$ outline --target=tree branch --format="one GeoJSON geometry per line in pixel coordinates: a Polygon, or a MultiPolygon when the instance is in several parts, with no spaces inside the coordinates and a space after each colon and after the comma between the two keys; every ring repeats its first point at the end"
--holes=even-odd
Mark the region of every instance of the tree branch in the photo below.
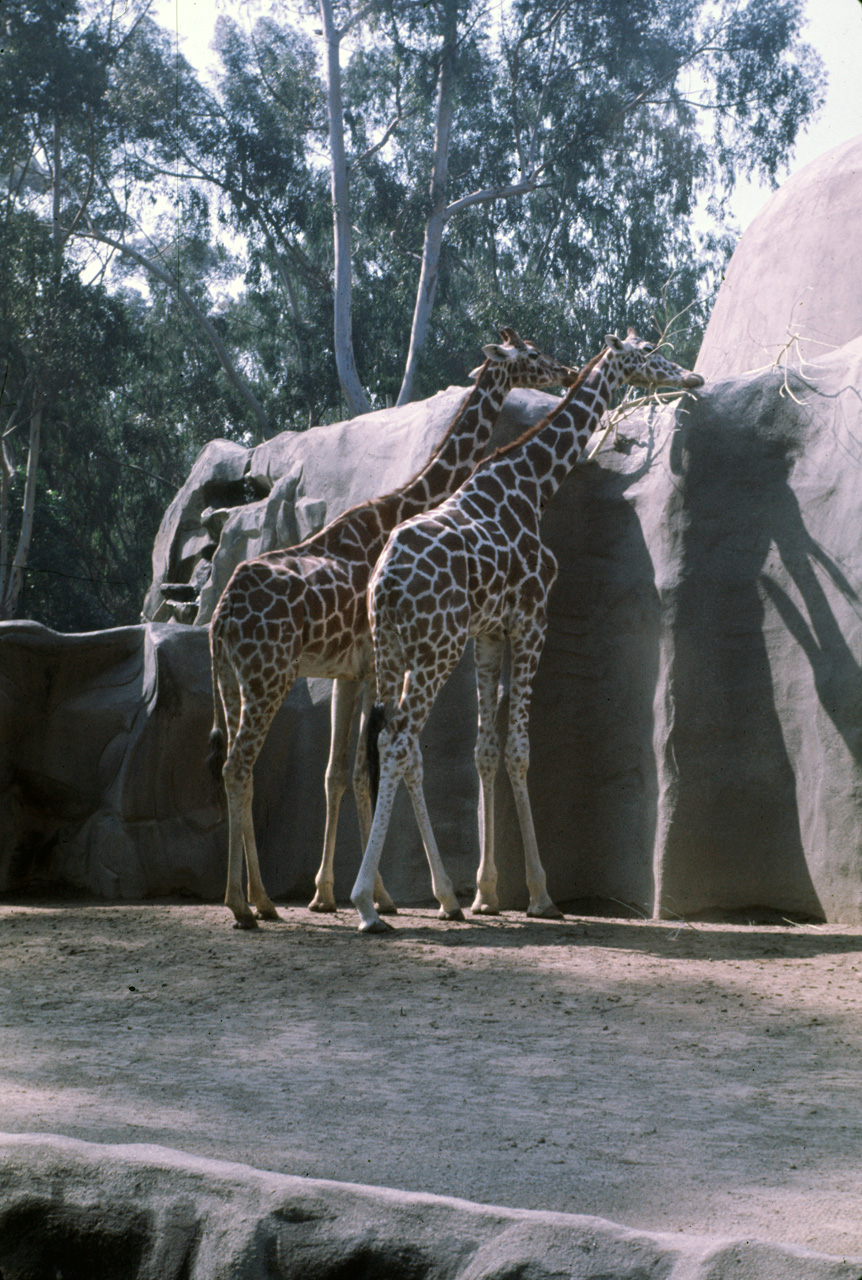
{"type": "Polygon", "coordinates": [[[129,245],[110,236],[90,224],[87,230],[79,231],[77,235],[109,246],[130,259],[175,291],[181,302],[204,331],[218,357],[224,371],[230,382],[255,417],[261,438],[266,439],[271,434],[268,417],[249,386],[239,373],[217,331],[203,311],[196,305],[188,292],[173,274],[129,245]]]}
{"type": "Polygon", "coordinates": [[[538,180],[545,165],[540,165],[532,177],[519,183],[503,187],[489,188],[472,193],[453,202],[445,208],[444,215],[447,220],[455,214],[473,205],[493,202],[499,200],[530,193],[540,188],[541,185],[538,180]]]}

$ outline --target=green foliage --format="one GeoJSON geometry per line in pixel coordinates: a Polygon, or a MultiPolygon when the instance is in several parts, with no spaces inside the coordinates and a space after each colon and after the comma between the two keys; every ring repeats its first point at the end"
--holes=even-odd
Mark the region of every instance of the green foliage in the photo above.
{"type": "MultiPolygon", "coordinates": [[[[259,428],[238,383],[250,388],[274,431],[344,416],[333,351],[333,258],[326,99],[313,35],[267,17],[248,31],[222,17],[215,35],[221,70],[215,84],[203,83],[138,0],[114,7],[102,0],[4,0],[0,92],[0,168],[6,190],[0,216],[0,423],[22,405],[10,439],[12,511],[24,488],[26,408],[37,390],[46,397],[32,542],[23,611],[65,630],[135,621],[149,574],[149,554],[160,517],[201,446],[215,435],[251,442],[259,428]],[[233,382],[200,322],[205,317],[237,372],[233,382]],[[141,260],[154,267],[141,294],[141,260]]],[[[776,176],[822,96],[822,69],[800,37],[801,0],[668,0],[642,7],[611,0],[511,0],[492,14],[476,0],[375,0],[351,26],[343,84],[353,223],[353,317],[356,364],[374,405],[395,400],[404,368],[427,220],[439,67],[454,39],[453,116],[445,199],[468,202],[446,221],[435,303],[413,395],[422,396],[465,379],[499,325],[508,324],[573,363],[597,351],[605,333],[686,309],[687,325],[674,354],[692,362],[733,237],[723,223],[726,198],[740,174],[776,176]]],[[[359,10],[341,0],[339,23],[359,10]]]]}

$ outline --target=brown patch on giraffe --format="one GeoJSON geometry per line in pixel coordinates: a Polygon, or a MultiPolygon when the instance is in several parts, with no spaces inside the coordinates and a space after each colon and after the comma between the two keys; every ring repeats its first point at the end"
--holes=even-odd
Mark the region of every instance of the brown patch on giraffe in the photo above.
{"type": "Polygon", "coordinates": [[[484,517],[492,519],[495,515],[499,504],[494,501],[489,495],[482,493],[478,493],[472,496],[469,506],[476,514],[480,518],[484,517]]]}
{"type": "Polygon", "coordinates": [[[446,549],[440,543],[432,543],[428,548],[425,554],[430,562],[437,568],[443,568],[447,567],[450,558],[446,549]]]}
{"type": "Polygon", "coordinates": [[[246,598],[246,604],[249,611],[253,614],[260,615],[268,612],[273,600],[271,592],[265,590],[260,585],[249,592],[246,598]]]}

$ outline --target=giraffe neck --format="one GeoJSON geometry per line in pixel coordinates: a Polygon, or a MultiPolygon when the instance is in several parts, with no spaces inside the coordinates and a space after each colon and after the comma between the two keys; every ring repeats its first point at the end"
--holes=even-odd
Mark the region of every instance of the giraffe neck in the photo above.
{"type": "Polygon", "coordinates": [[[606,354],[590,373],[585,383],[564,399],[560,407],[518,441],[496,453],[476,475],[477,484],[486,475],[502,480],[506,489],[517,489],[521,497],[542,512],[582,453],[600,422],[614,392],[624,381],[622,371],[606,354]]]}
{"type": "Polygon", "coordinates": [[[391,512],[387,509],[387,524],[390,528],[413,515],[440,504],[467,480],[484,452],[511,386],[510,380],[503,369],[486,362],[471,392],[465,398],[436,452],[418,475],[392,497],[391,512]]]}

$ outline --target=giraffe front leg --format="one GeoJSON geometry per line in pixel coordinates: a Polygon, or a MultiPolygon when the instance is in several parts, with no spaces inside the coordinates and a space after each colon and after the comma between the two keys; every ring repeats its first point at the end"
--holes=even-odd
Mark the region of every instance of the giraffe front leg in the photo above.
{"type": "Polygon", "coordinates": [[[499,915],[495,855],[494,808],[495,779],[499,763],[499,740],[497,725],[498,690],[505,644],[503,635],[477,636],[475,643],[478,697],[478,731],[474,758],[480,782],[479,809],[480,859],[477,877],[477,892],[471,907],[473,914],[499,915]]]}
{"type": "Polygon", "coordinates": [[[347,784],[350,733],[361,686],[357,681],[335,680],[332,691],[330,748],[325,777],[326,817],[322,860],[315,878],[316,893],[309,904],[309,910],[322,913],[331,913],[337,910],[334,894],[334,859],[338,817],[341,800],[347,784]]]}

